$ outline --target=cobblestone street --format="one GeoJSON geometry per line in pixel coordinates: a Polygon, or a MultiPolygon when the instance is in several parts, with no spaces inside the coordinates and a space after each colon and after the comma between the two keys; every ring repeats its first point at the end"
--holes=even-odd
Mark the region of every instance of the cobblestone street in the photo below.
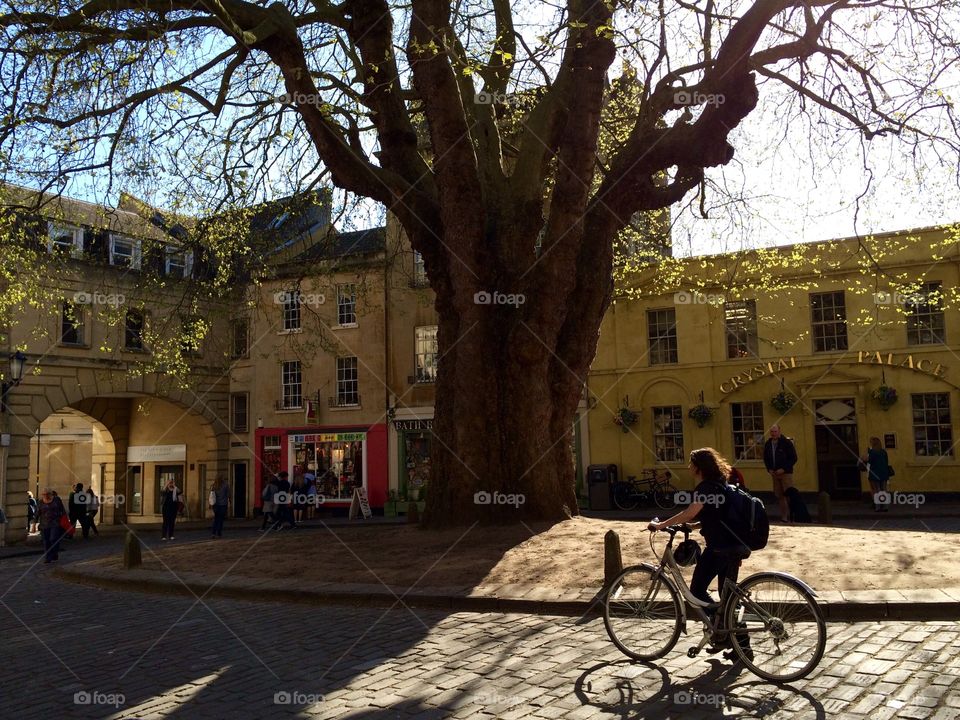
{"type": "MultiPolygon", "coordinates": [[[[775,687],[728,663],[705,656],[687,659],[684,640],[658,665],[629,664],[609,642],[599,618],[580,623],[568,618],[395,609],[296,606],[157,596],[106,591],[61,582],[35,557],[0,560],[0,578],[4,717],[24,718],[190,718],[335,717],[662,718],[764,717],[773,718],[960,718],[960,628],[957,623],[863,623],[830,625],[826,658],[811,676],[788,687],[775,687]]],[[[70,548],[66,560],[98,555],[98,548],[70,548]]]]}

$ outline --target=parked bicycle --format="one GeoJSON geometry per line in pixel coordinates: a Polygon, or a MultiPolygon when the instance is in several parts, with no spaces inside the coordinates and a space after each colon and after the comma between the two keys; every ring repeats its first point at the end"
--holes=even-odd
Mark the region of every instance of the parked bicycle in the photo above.
{"type": "Polygon", "coordinates": [[[642,470],[640,479],[632,475],[625,480],[614,482],[612,491],[614,504],[621,510],[633,510],[642,504],[655,504],[662,509],[673,509],[676,505],[676,490],[670,482],[671,474],[670,470],[659,470],[651,468],[642,470]]]}
{"type": "MultiPolygon", "coordinates": [[[[826,625],[814,591],[799,579],[783,572],[759,572],[737,583],[725,578],[719,603],[705,603],[691,593],[673,553],[674,537],[681,531],[686,541],[694,525],[679,525],[663,529],[670,536],[657,566],[645,563],[626,568],[612,583],[604,603],[604,623],[611,640],[625,655],[638,660],[652,660],[665,656],[678,642],[681,631],[686,635],[687,605],[693,608],[695,618],[703,622],[703,636],[698,645],[688,650],[688,657],[696,657],[708,643],[728,639],[735,654],[749,670],[764,679],[779,683],[791,682],[804,677],[815,668],[823,656],[826,640],[826,625]],[[717,609],[712,621],[707,613],[706,608],[717,609]]],[[[654,539],[655,531],[651,531],[650,544],[655,556],[654,539]]]]}

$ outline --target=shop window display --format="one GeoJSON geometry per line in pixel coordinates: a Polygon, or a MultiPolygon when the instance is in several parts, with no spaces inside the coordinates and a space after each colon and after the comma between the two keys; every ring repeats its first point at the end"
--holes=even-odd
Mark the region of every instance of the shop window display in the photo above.
{"type": "Polygon", "coordinates": [[[406,497],[410,500],[421,500],[426,490],[430,477],[431,466],[430,461],[430,439],[428,434],[422,433],[405,433],[404,437],[406,488],[406,497]]]}
{"type": "Polygon", "coordinates": [[[320,435],[294,436],[294,466],[292,470],[294,477],[301,477],[307,473],[311,473],[316,477],[317,491],[326,500],[350,499],[355,488],[363,487],[362,433],[342,433],[328,436],[320,435]]]}

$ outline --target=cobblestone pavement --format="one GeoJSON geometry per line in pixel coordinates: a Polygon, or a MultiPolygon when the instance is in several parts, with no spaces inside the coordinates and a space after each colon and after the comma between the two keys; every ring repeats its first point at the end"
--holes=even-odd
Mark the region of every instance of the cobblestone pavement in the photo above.
{"type": "MultiPolygon", "coordinates": [[[[100,590],[60,582],[35,558],[12,558],[0,562],[0,718],[110,718],[228,720],[271,717],[310,718],[690,718],[906,718],[942,720],[960,717],[960,623],[863,623],[830,625],[826,658],[810,677],[786,687],[773,686],[729,663],[705,656],[689,660],[684,651],[693,642],[683,641],[659,664],[630,664],[608,641],[601,621],[519,615],[453,613],[432,610],[291,606],[223,600],[202,600],[100,590]]],[[[64,560],[98,554],[93,542],[90,547],[70,547],[64,560]]]]}

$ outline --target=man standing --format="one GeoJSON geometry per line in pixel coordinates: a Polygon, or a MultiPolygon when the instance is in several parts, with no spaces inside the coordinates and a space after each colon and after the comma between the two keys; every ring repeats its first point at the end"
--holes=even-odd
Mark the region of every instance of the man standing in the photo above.
{"type": "Polygon", "coordinates": [[[790,523],[789,509],[785,493],[786,489],[793,486],[792,478],[794,466],[797,461],[797,454],[795,446],[792,440],[782,435],[779,425],[774,424],[770,429],[770,436],[765,443],[763,454],[764,464],[772,479],[774,493],[779,505],[781,519],[785,522],[790,523]]]}

